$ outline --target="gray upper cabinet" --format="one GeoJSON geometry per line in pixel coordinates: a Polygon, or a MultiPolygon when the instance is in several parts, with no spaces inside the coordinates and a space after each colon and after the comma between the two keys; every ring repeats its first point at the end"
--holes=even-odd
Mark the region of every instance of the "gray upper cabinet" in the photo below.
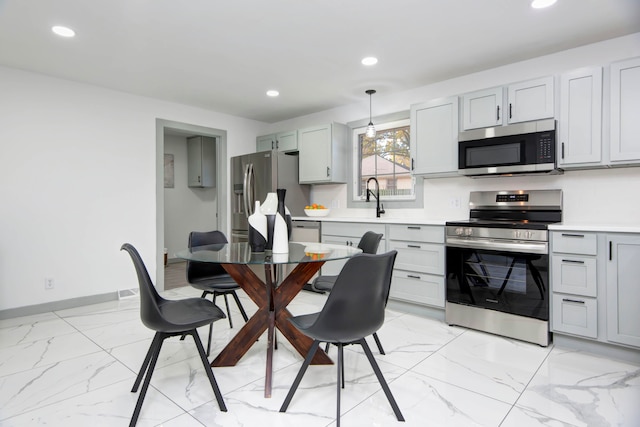
{"type": "Polygon", "coordinates": [[[563,74],[560,79],[560,112],[558,124],[558,166],[565,168],[595,166],[604,166],[602,152],[602,67],[591,67],[577,70],[563,74]]]}
{"type": "Polygon", "coordinates": [[[411,112],[412,170],[415,175],[444,176],[457,174],[458,166],[458,97],[447,97],[412,105],[411,112]]]}
{"type": "Polygon", "coordinates": [[[299,161],[299,183],[304,184],[343,183],[347,181],[348,136],[347,127],[337,123],[333,123],[299,130],[298,135],[299,161]]]}
{"type": "Polygon", "coordinates": [[[297,130],[284,132],[268,135],[258,136],[256,140],[256,151],[258,152],[274,150],[285,152],[297,151],[298,149],[297,130]]]}
{"type": "Polygon", "coordinates": [[[216,139],[211,137],[197,136],[188,138],[187,139],[188,175],[188,187],[215,187],[216,170],[216,139]]]}
{"type": "Polygon", "coordinates": [[[640,119],[640,74],[640,57],[611,64],[610,71],[611,104],[610,151],[610,157],[612,166],[640,162],[640,119]]]}
{"type": "Polygon", "coordinates": [[[503,91],[502,87],[487,89],[465,94],[462,96],[463,108],[463,129],[466,130],[489,127],[498,126],[503,124],[503,118],[504,114],[502,106],[503,102],[503,91]]]}
{"type": "Polygon", "coordinates": [[[462,95],[463,109],[463,129],[465,130],[497,126],[554,117],[554,76],[549,76],[541,78],[512,84],[504,88],[500,87],[476,91],[462,95]],[[506,102],[504,98],[505,88],[507,97],[506,102]]]}

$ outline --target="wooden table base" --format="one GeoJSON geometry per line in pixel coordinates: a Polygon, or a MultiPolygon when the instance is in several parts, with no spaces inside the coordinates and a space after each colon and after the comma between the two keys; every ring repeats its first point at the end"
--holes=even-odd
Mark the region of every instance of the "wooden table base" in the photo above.
{"type": "MultiPolygon", "coordinates": [[[[248,265],[238,264],[222,264],[224,268],[233,279],[237,282],[258,307],[258,311],[245,324],[212,362],[212,367],[234,366],[255,343],[265,330],[268,330],[267,357],[265,388],[265,397],[271,397],[272,381],[272,367],[275,327],[285,337],[304,358],[312,345],[313,340],[302,333],[288,321],[292,316],[286,307],[320,268],[324,262],[299,263],[278,287],[272,279],[271,264],[265,264],[266,283],[255,274],[248,265]]],[[[319,349],[312,360],[311,364],[334,364],[325,352],[319,349]]]]}

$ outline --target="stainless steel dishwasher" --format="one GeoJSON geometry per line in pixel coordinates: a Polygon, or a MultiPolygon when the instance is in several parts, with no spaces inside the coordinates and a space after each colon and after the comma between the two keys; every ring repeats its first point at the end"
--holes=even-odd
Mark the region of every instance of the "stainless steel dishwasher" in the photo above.
{"type": "Polygon", "coordinates": [[[312,220],[292,220],[292,227],[291,242],[304,242],[319,243],[320,241],[321,222],[312,220]]]}
{"type": "MultiPolygon", "coordinates": [[[[300,242],[319,243],[321,235],[321,221],[307,220],[292,220],[292,227],[291,242],[300,242]]],[[[312,291],[310,284],[307,284],[303,289],[312,291]]],[[[311,283],[318,275],[317,273],[310,279],[311,283]]],[[[287,265],[288,268],[293,268],[293,266],[287,265]]],[[[287,270],[288,275],[289,270],[287,270]]]]}

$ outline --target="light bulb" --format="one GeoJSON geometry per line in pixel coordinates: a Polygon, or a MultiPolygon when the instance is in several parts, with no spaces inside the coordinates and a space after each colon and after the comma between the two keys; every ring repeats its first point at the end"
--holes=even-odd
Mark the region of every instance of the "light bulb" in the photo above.
{"type": "Polygon", "coordinates": [[[370,122],[367,127],[365,135],[369,138],[372,138],[376,136],[376,130],[372,122],[370,122]]]}

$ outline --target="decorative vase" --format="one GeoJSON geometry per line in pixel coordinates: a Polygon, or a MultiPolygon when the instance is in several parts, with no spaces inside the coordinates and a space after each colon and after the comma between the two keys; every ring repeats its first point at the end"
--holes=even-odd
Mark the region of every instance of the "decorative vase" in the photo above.
{"type": "Polygon", "coordinates": [[[261,211],[265,216],[267,220],[267,241],[265,249],[268,250],[272,250],[273,244],[273,235],[275,222],[275,218],[277,211],[278,203],[277,194],[273,192],[267,194],[267,196],[261,207],[261,211]]]}
{"type": "Polygon", "coordinates": [[[286,193],[286,189],[277,189],[277,194],[278,206],[274,224],[273,238],[272,253],[288,253],[289,249],[288,240],[289,242],[289,228],[287,227],[286,212],[284,201],[286,193]]]}
{"type": "Polygon", "coordinates": [[[248,217],[249,228],[249,232],[248,236],[249,240],[249,244],[252,252],[264,252],[266,248],[268,236],[267,217],[262,212],[260,208],[260,202],[256,200],[254,213],[248,217]]]}

